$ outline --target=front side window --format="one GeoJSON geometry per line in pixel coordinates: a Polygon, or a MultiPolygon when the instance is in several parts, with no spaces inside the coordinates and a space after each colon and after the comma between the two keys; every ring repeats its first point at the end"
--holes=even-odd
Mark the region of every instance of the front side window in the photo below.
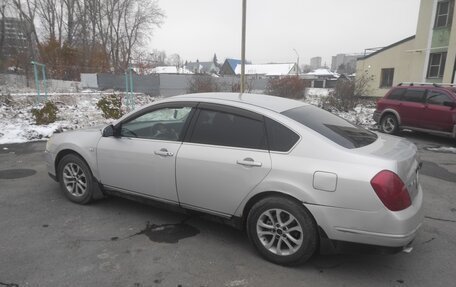
{"type": "Polygon", "coordinates": [[[339,145],[351,149],[366,146],[376,141],[378,136],[375,134],[365,129],[354,125],[345,120],[326,111],[310,105],[287,110],[287,111],[281,113],[284,115],[319,133],[320,134],[339,145]]]}
{"type": "Polygon", "coordinates": [[[267,149],[265,127],[262,121],[257,120],[231,113],[226,112],[202,109],[199,114],[191,137],[191,142],[196,143],[215,145],[246,148],[259,149],[267,149]]]}
{"type": "Polygon", "coordinates": [[[181,140],[185,124],[189,116],[192,109],[191,107],[171,107],[169,108],[163,108],[148,112],[137,117],[122,124],[120,134],[123,137],[129,137],[161,140],[176,141],[181,140]]]}
{"type": "Polygon", "coordinates": [[[380,88],[383,88],[392,87],[393,83],[394,73],[394,68],[387,68],[381,70],[381,79],[380,88]]]}
{"type": "Polygon", "coordinates": [[[432,53],[430,54],[428,71],[428,78],[442,78],[444,74],[445,65],[447,53],[445,52],[441,52],[443,53],[432,53]]]}
{"type": "Polygon", "coordinates": [[[428,92],[427,101],[425,101],[429,104],[436,105],[441,105],[443,106],[445,102],[451,102],[452,100],[445,94],[441,92],[435,91],[430,91],[428,92]]]}
{"type": "Polygon", "coordinates": [[[407,90],[403,96],[403,101],[420,103],[424,103],[425,98],[424,100],[425,90],[423,89],[407,89],[407,90]]]}
{"type": "Polygon", "coordinates": [[[446,27],[449,23],[450,6],[450,2],[448,1],[440,1],[438,3],[434,27],[437,28],[442,27],[446,27]]]}

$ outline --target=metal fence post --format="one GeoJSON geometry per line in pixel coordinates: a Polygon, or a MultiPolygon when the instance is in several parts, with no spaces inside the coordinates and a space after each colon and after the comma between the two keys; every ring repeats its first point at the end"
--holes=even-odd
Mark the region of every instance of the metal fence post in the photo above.
{"type": "Polygon", "coordinates": [[[48,98],[46,74],[45,69],[46,64],[42,64],[34,61],[30,61],[33,66],[34,74],[35,84],[37,91],[37,95],[35,104],[37,104],[40,102],[41,94],[40,87],[40,83],[39,79],[37,66],[41,66],[42,78],[44,91],[45,93],[45,100],[47,101],[48,98]]]}
{"type": "Polygon", "coordinates": [[[125,76],[126,96],[126,103],[128,111],[130,111],[134,109],[135,107],[135,102],[133,88],[133,81],[132,74],[133,68],[130,66],[129,65],[127,69],[125,72],[125,76]]]}

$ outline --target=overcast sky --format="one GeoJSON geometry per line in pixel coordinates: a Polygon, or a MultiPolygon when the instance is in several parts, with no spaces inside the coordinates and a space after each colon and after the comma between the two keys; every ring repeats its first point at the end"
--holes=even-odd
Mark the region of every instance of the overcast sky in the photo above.
{"type": "MultiPolygon", "coordinates": [[[[418,16],[420,0],[247,0],[247,31],[246,58],[256,64],[274,62],[295,62],[297,57],[294,48],[300,56],[300,64],[308,64],[311,57],[321,56],[329,67],[331,63],[331,56],[341,53],[361,53],[367,48],[386,46],[415,34],[418,16]]],[[[220,63],[227,57],[240,59],[241,35],[242,0],[159,0],[158,4],[166,15],[163,25],[154,31],[150,44],[151,49],[165,50],[168,56],[176,52],[185,61],[210,61],[215,52],[220,63]]]]}

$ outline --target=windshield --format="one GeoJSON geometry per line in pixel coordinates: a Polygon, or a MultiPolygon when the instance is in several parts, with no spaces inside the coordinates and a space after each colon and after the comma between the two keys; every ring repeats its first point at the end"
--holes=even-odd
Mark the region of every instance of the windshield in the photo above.
{"type": "Polygon", "coordinates": [[[378,136],[376,134],[358,126],[354,125],[343,119],[331,113],[311,105],[303,106],[282,112],[282,114],[294,120],[319,133],[334,142],[346,148],[352,149],[365,146],[375,142],[378,136]]]}

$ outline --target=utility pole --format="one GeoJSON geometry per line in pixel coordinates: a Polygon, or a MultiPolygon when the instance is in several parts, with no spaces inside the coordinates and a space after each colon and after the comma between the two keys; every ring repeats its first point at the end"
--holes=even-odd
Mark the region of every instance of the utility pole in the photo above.
{"type": "Polygon", "coordinates": [[[244,93],[245,89],[245,51],[246,31],[246,0],[242,0],[242,29],[241,58],[241,78],[240,89],[240,93],[244,93]]]}
{"type": "Polygon", "coordinates": [[[299,73],[299,55],[296,49],[293,48],[293,51],[296,53],[297,57],[297,65],[296,74],[298,77],[299,73]]]}

